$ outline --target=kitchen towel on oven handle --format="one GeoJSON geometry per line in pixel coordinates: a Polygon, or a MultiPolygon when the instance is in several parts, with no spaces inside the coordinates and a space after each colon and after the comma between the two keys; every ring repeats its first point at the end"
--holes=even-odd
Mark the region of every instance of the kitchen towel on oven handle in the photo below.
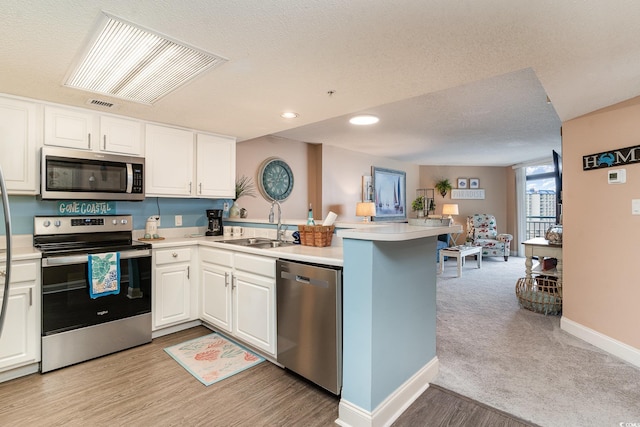
{"type": "Polygon", "coordinates": [[[90,283],[89,288],[90,298],[95,299],[102,296],[119,293],[120,289],[120,269],[119,265],[120,255],[118,252],[109,252],[111,253],[93,254],[88,255],[88,275],[90,283]]]}

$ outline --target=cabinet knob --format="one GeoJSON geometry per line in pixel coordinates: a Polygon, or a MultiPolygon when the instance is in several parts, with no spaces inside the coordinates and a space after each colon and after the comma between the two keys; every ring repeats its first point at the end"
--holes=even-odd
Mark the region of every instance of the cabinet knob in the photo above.
{"type": "Polygon", "coordinates": [[[172,257],[177,258],[178,256],[179,255],[175,252],[173,252],[172,255],[172,257]]]}

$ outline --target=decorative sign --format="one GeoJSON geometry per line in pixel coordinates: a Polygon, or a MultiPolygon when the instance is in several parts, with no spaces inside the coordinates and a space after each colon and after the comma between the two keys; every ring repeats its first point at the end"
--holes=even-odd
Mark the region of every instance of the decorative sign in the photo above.
{"type": "Polygon", "coordinates": [[[616,150],[583,156],[583,170],[590,170],[613,167],[640,162],[640,145],[638,146],[628,147],[616,150]]]}
{"type": "Polygon", "coordinates": [[[57,203],[58,207],[58,214],[63,215],[101,215],[116,214],[116,206],[114,202],[102,201],[60,201],[57,203]]]}
{"type": "Polygon", "coordinates": [[[451,189],[451,199],[485,199],[485,189],[451,189]]]}

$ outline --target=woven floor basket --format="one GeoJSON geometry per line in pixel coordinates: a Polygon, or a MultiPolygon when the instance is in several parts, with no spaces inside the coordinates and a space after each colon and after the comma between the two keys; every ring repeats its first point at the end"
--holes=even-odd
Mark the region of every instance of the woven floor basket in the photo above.
{"type": "Polygon", "coordinates": [[[549,314],[559,314],[562,310],[562,290],[558,288],[556,278],[548,276],[538,276],[531,279],[523,278],[519,278],[516,284],[515,291],[521,307],[538,313],[549,314]]]}

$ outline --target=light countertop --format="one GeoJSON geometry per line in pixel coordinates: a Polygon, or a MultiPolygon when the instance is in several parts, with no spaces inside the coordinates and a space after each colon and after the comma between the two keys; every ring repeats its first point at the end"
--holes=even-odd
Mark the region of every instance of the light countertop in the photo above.
{"type": "Polygon", "coordinates": [[[403,241],[427,237],[437,236],[442,234],[461,233],[462,229],[461,225],[456,225],[441,227],[419,226],[410,225],[405,223],[388,223],[375,226],[364,228],[338,230],[337,235],[344,239],[352,239],[378,241],[403,241]]]}
{"type": "Polygon", "coordinates": [[[190,237],[184,236],[182,237],[168,237],[163,240],[159,240],[150,242],[153,249],[157,249],[195,245],[235,251],[270,257],[322,264],[326,265],[339,266],[343,266],[343,255],[341,246],[317,247],[298,245],[293,245],[275,248],[262,249],[245,246],[223,243],[224,240],[233,240],[233,237],[215,236],[198,236],[190,237]]]}

